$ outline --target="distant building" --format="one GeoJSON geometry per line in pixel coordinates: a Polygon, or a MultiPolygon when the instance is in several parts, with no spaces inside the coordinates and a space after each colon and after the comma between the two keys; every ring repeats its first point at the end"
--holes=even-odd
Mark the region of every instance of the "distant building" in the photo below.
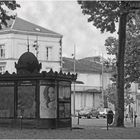
{"type": "MultiPolygon", "coordinates": [[[[82,59],[76,60],[76,73],[78,73],[77,81],[75,89],[76,93],[75,102],[76,110],[83,108],[89,107],[92,108],[99,108],[102,102],[102,86],[104,90],[105,89],[109,86],[108,85],[112,84],[112,81],[109,79],[112,79],[112,75],[113,75],[117,72],[110,70],[113,68],[105,68],[104,66],[102,70],[102,58],[100,56],[97,56],[93,57],[87,57],[82,59]],[[84,83],[82,84],[77,84],[79,83],[84,83]],[[102,77],[103,75],[103,79],[102,81],[102,77]]],[[[133,114],[135,114],[136,113],[139,117],[140,115],[140,83],[132,83],[130,88],[129,91],[131,93],[130,96],[134,99],[134,103],[130,103],[132,104],[130,105],[133,109],[133,114]]],[[[75,71],[74,70],[74,60],[71,58],[65,58],[64,56],[63,61],[63,70],[66,72],[70,71],[71,72],[75,71]]],[[[104,105],[109,107],[113,109],[114,108],[111,103],[107,102],[103,102],[105,103],[104,105]]],[[[73,87],[72,85],[72,110],[73,108],[73,87]]],[[[125,114],[129,111],[128,105],[127,107],[127,111],[126,109],[125,114]]],[[[104,62],[106,60],[104,59],[103,59],[104,62]]]]}
{"type": "MultiPolygon", "coordinates": [[[[91,57],[87,57],[89,58],[85,58],[77,60],[76,59],[75,66],[76,64],[75,70],[78,75],[77,77],[77,81],[75,85],[75,109],[78,110],[82,108],[94,108],[96,109],[101,107],[102,95],[102,88],[104,89],[110,84],[111,84],[110,78],[112,74],[105,71],[103,71],[101,63],[93,61],[94,59],[91,57]],[[103,80],[102,77],[102,72],[103,74],[103,80]]],[[[74,72],[74,60],[71,58],[69,58],[63,57],[63,71],[66,72],[74,72]]],[[[73,93],[72,96],[72,109],[74,108],[73,105],[73,93]]],[[[74,90],[72,85],[72,94],[74,90]]]]}
{"type": "Polygon", "coordinates": [[[87,57],[83,59],[85,60],[89,60],[87,61],[93,62],[100,63],[101,65],[102,61],[106,61],[106,59],[100,56],[95,56],[93,57],[87,57]]]}
{"type": "Polygon", "coordinates": [[[40,63],[42,63],[42,67],[41,71],[46,70],[44,71],[48,71],[52,68],[54,71],[58,71],[61,69],[62,51],[61,40],[62,42],[62,37],[63,36],[58,33],[52,31],[39,26],[35,24],[22,19],[16,16],[15,20],[12,20],[8,21],[8,26],[3,28],[0,32],[0,72],[3,73],[7,70],[11,73],[16,71],[14,66],[15,66],[14,62],[17,62],[20,56],[29,49],[32,53],[36,55],[40,63]],[[29,48],[27,47],[29,44],[29,48]]]}
{"type": "Polygon", "coordinates": [[[139,117],[140,115],[140,83],[132,83],[131,86],[130,90],[131,94],[131,98],[132,96],[134,100],[134,104],[131,104],[131,106],[133,109],[133,114],[135,114],[136,113],[139,117]]]}

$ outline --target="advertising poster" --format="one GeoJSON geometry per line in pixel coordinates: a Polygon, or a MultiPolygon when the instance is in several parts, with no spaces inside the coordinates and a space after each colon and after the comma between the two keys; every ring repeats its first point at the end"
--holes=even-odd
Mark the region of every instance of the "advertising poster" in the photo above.
{"type": "Polygon", "coordinates": [[[14,117],[14,87],[6,86],[8,87],[0,87],[0,117],[9,118],[10,117],[14,117]]]}
{"type": "Polygon", "coordinates": [[[35,86],[19,86],[18,89],[18,113],[17,111],[18,117],[22,116],[24,118],[35,118],[36,107],[35,96],[35,86]]]}
{"type": "Polygon", "coordinates": [[[40,88],[40,118],[56,118],[57,116],[57,98],[55,89],[54,85],[41,85],[40,88]]]}

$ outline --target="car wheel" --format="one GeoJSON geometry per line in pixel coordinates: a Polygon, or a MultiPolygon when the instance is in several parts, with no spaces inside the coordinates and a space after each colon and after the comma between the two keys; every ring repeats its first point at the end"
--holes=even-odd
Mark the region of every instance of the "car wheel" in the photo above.
{"type": "Polygon", "coordinates": [[[99,116],[96,116],[97,119],[99,119],[99,116]]]}
{"type": "Polygon", "coordinates": [[[91,119],[91,116],[87,116],[87,119],[91,119]]]}

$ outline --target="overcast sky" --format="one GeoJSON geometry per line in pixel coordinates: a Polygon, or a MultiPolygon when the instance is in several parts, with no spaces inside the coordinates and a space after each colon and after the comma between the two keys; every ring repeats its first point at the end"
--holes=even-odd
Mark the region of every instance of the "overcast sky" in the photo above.
{"type": "Polygon", "coordinates": [[[51,0],[53,1],[43,0],[18,0],[16,1],[20,4],[21,8],[18,8],[17,13],[18,17],[20,17],[26,20],[46,28],[54,31],[63,35],[63,56],[69,57],[73,57],[70,55],[73,53],[74,43],[76,47],[76,58],[81,58],[99,55],[102,51],[105,57],[106,55],[106,50],[104,44],[107,37],[112,35],[108,33],[101,34],[99,29],[95,29],[97,28],[92,25],[92,23],[87,22],[87,16],[84,16],[81,11],[80,7],[81,6],[77,4],[77,1],[68,1],[62,0],[64,1],[59,1],[51,0]]]}

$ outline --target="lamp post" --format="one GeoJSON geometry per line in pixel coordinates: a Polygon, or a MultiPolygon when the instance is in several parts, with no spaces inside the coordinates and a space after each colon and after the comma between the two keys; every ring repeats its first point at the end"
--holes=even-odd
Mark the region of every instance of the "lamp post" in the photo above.
{"type": "MultiPolygon", "coordinates": [[[[75,112],[75,82],[74,80],[74,84],[73,95],[73,105],[74,117],[76,115],[75,112]]],[[[75,65],[75,61],[76,53],[76,48],[74,44],[74,54],[72,54],[73,58],[73,63],[74,73],[75,75],[75,67],[76,69],[75,65]]]]}
{"type": "Polygon", "coordinates": [[[61,37],[59,42],[60,46],[60,70],[63,70],[63,64],[62,51],[62,39],[61,37]]]}
{"type": "Polygon", "coordinates": [[[101,71],[102,77],[102,102],[104,108],[104,69],[103,56],[103,51],[102,53],[101,59],[102,67],[102,73],[101,71]]]}

